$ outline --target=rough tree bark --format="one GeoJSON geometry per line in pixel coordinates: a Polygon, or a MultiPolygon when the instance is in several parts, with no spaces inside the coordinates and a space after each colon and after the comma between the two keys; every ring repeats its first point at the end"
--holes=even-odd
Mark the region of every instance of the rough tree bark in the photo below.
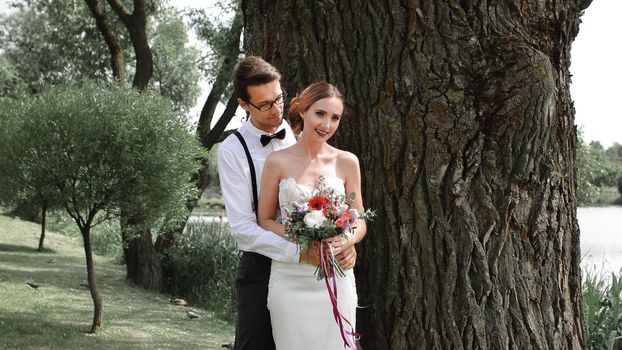
{"type": "Polygon", "coordinates": [[[576,218],[575,139],[574,112],[569,92],[570,46],[578,31],[580,16],[591,0],[557,1],[396,1],[286,1],[261,0],[243,2],[245,47],[249,53],[265,57],[281,70],[286,91],[294,92],[319,79],[338,84],[348,101],[350,112],[344,119],[333,143],[358,155],[363,169],[363,193],[366,205],[379,213],[360,248],[357,274],[360,303],[359,324],[364,349],[578,349],[584,346],[580,280],[579,231],[576,218]]]}

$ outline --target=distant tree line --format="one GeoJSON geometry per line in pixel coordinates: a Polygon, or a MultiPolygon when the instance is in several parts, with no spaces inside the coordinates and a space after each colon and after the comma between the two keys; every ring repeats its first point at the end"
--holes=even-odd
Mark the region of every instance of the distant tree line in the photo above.
{"type": "Polygon", "coordinates": [[[585,206],[599,204],[622,204],[622,144],[616,143],[605,149],[599,141],[593,141],[587,144],[580,133],[577,144],[577,193],[580,206],[585,206]],[[610,191],[616,188],[620,195],[614,202],[608,202],[602,199],[603,192],[610,191]]]}

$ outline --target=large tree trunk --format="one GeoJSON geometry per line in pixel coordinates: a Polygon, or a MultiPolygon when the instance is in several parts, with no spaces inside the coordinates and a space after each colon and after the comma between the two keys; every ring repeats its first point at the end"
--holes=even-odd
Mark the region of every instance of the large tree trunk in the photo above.
{"type": "Polygon", "coordinates": [[[140,91],[145,91],[153,74],[153,58],[151,50],[149,46],[146,31],[146,22],[147,20],[145,15],[137,16],[135,12],[131,17],[135,20],[127,25],[136,56],[136,70],[132,86],[140,91]]]}
{"type": "Polygon", "coordinates": [[[249,53],[266,57],[281,70],[286,91],[298,91],[312,81],[326,80],[340,86],[350,108],[333,143],[358,155],[363,169],[363,194],[366,205],[379,213],[359,251],[357,278],[361,309],[358,315],[364,349],[576,349],[584,347],[580,281],[579,231],[576,218],[575,140],[574,113],[569,92],[570,46],[578,31],[579,17],[591,0],[498,2],[458,1],[285,1],[244,1],[245,46],[249,53]]]}
{"type": "Polygon", "coordinates": [[[144,288],[154,290],[161,290],[163,285],[162,282],[162,274],[161,257],[155,247],[150,230],[144,226],[144,220],[138,216],[127,215],[122,213],[121,223],[122,227],[123,249],[126,266],[128,280],[144,288]]]}

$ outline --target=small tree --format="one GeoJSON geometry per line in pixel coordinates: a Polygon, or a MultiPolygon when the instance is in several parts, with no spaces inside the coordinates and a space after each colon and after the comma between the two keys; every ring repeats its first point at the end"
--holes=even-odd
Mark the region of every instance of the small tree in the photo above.
{"type": "Polygon", "coordinates": [[[102,302],[96,284],[90,239],[90,232],[94,226],[110,217],[119,215],[119,208],[140,212],[145,223],[156,229],[183,216],[185,199],[195,194],[193,184],[189,181],[191,174],[197,170],[200,148],[198,142],[188,131],[185,121],[173,113],[169,103],[152,94],[140,94],[118,87],[109,87],[88,83],[81,86],[62,86],[54,88],[28,101],[20,113],[22,122],[19,142],[23,145],[24,153],[18,158],[27,158],[32,167],[47,170],[38,174],[38,182],[52,184],[57,189],[60,202],[77,225],[83,237],[89,286],[94,305],[94,315],[91,332],[96,333],[102,324],[102,302]]]}
{"type": "Polygon", "coordinates": [[[21,99],[4,99],[0,118],[0,163],[3,167],[0,171],[0,204],[29,210],[38,208],[40,215],[41,232],[37,251],[43,251],[44,246],[46,222],[46,214],[49,209],[58,208],[57,192],[53,184],[42,182],[45,176],[46,169],[39,168],[30,161],[37,158],[37,154],[28,154],[30,150],[25,149],[21,141],[31,135],[19,135],[22,131],[18,111],[25,101],[21,99]]]}
{"type": "Polygon", "coordinates": [[[15,183],[16,177],[14,175],[17,170],[17,163],[13,150],[17,146],[13,137],[16,133],[18,129],[18,121],[16,111],[19,108],[21,101],[0,97],[0,102],[2,106],[0,109],[0,205],[13,205],[13,200],[17,195],[17,184],[15,183]]]}

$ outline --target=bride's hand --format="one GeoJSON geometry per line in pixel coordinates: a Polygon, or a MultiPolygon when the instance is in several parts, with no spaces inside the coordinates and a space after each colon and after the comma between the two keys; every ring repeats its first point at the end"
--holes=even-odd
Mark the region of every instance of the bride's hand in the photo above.
{"type": "Polygon", "coordinates": [[[336,259],[341,268],[345,270],[350,269],[354,267],[356,262],[356,250],[354,246],[354,238],[347,239],[342,236],[336,236],[329,238],[325,239],[321,242],[331,245],[333,247],[336,259]]]}

